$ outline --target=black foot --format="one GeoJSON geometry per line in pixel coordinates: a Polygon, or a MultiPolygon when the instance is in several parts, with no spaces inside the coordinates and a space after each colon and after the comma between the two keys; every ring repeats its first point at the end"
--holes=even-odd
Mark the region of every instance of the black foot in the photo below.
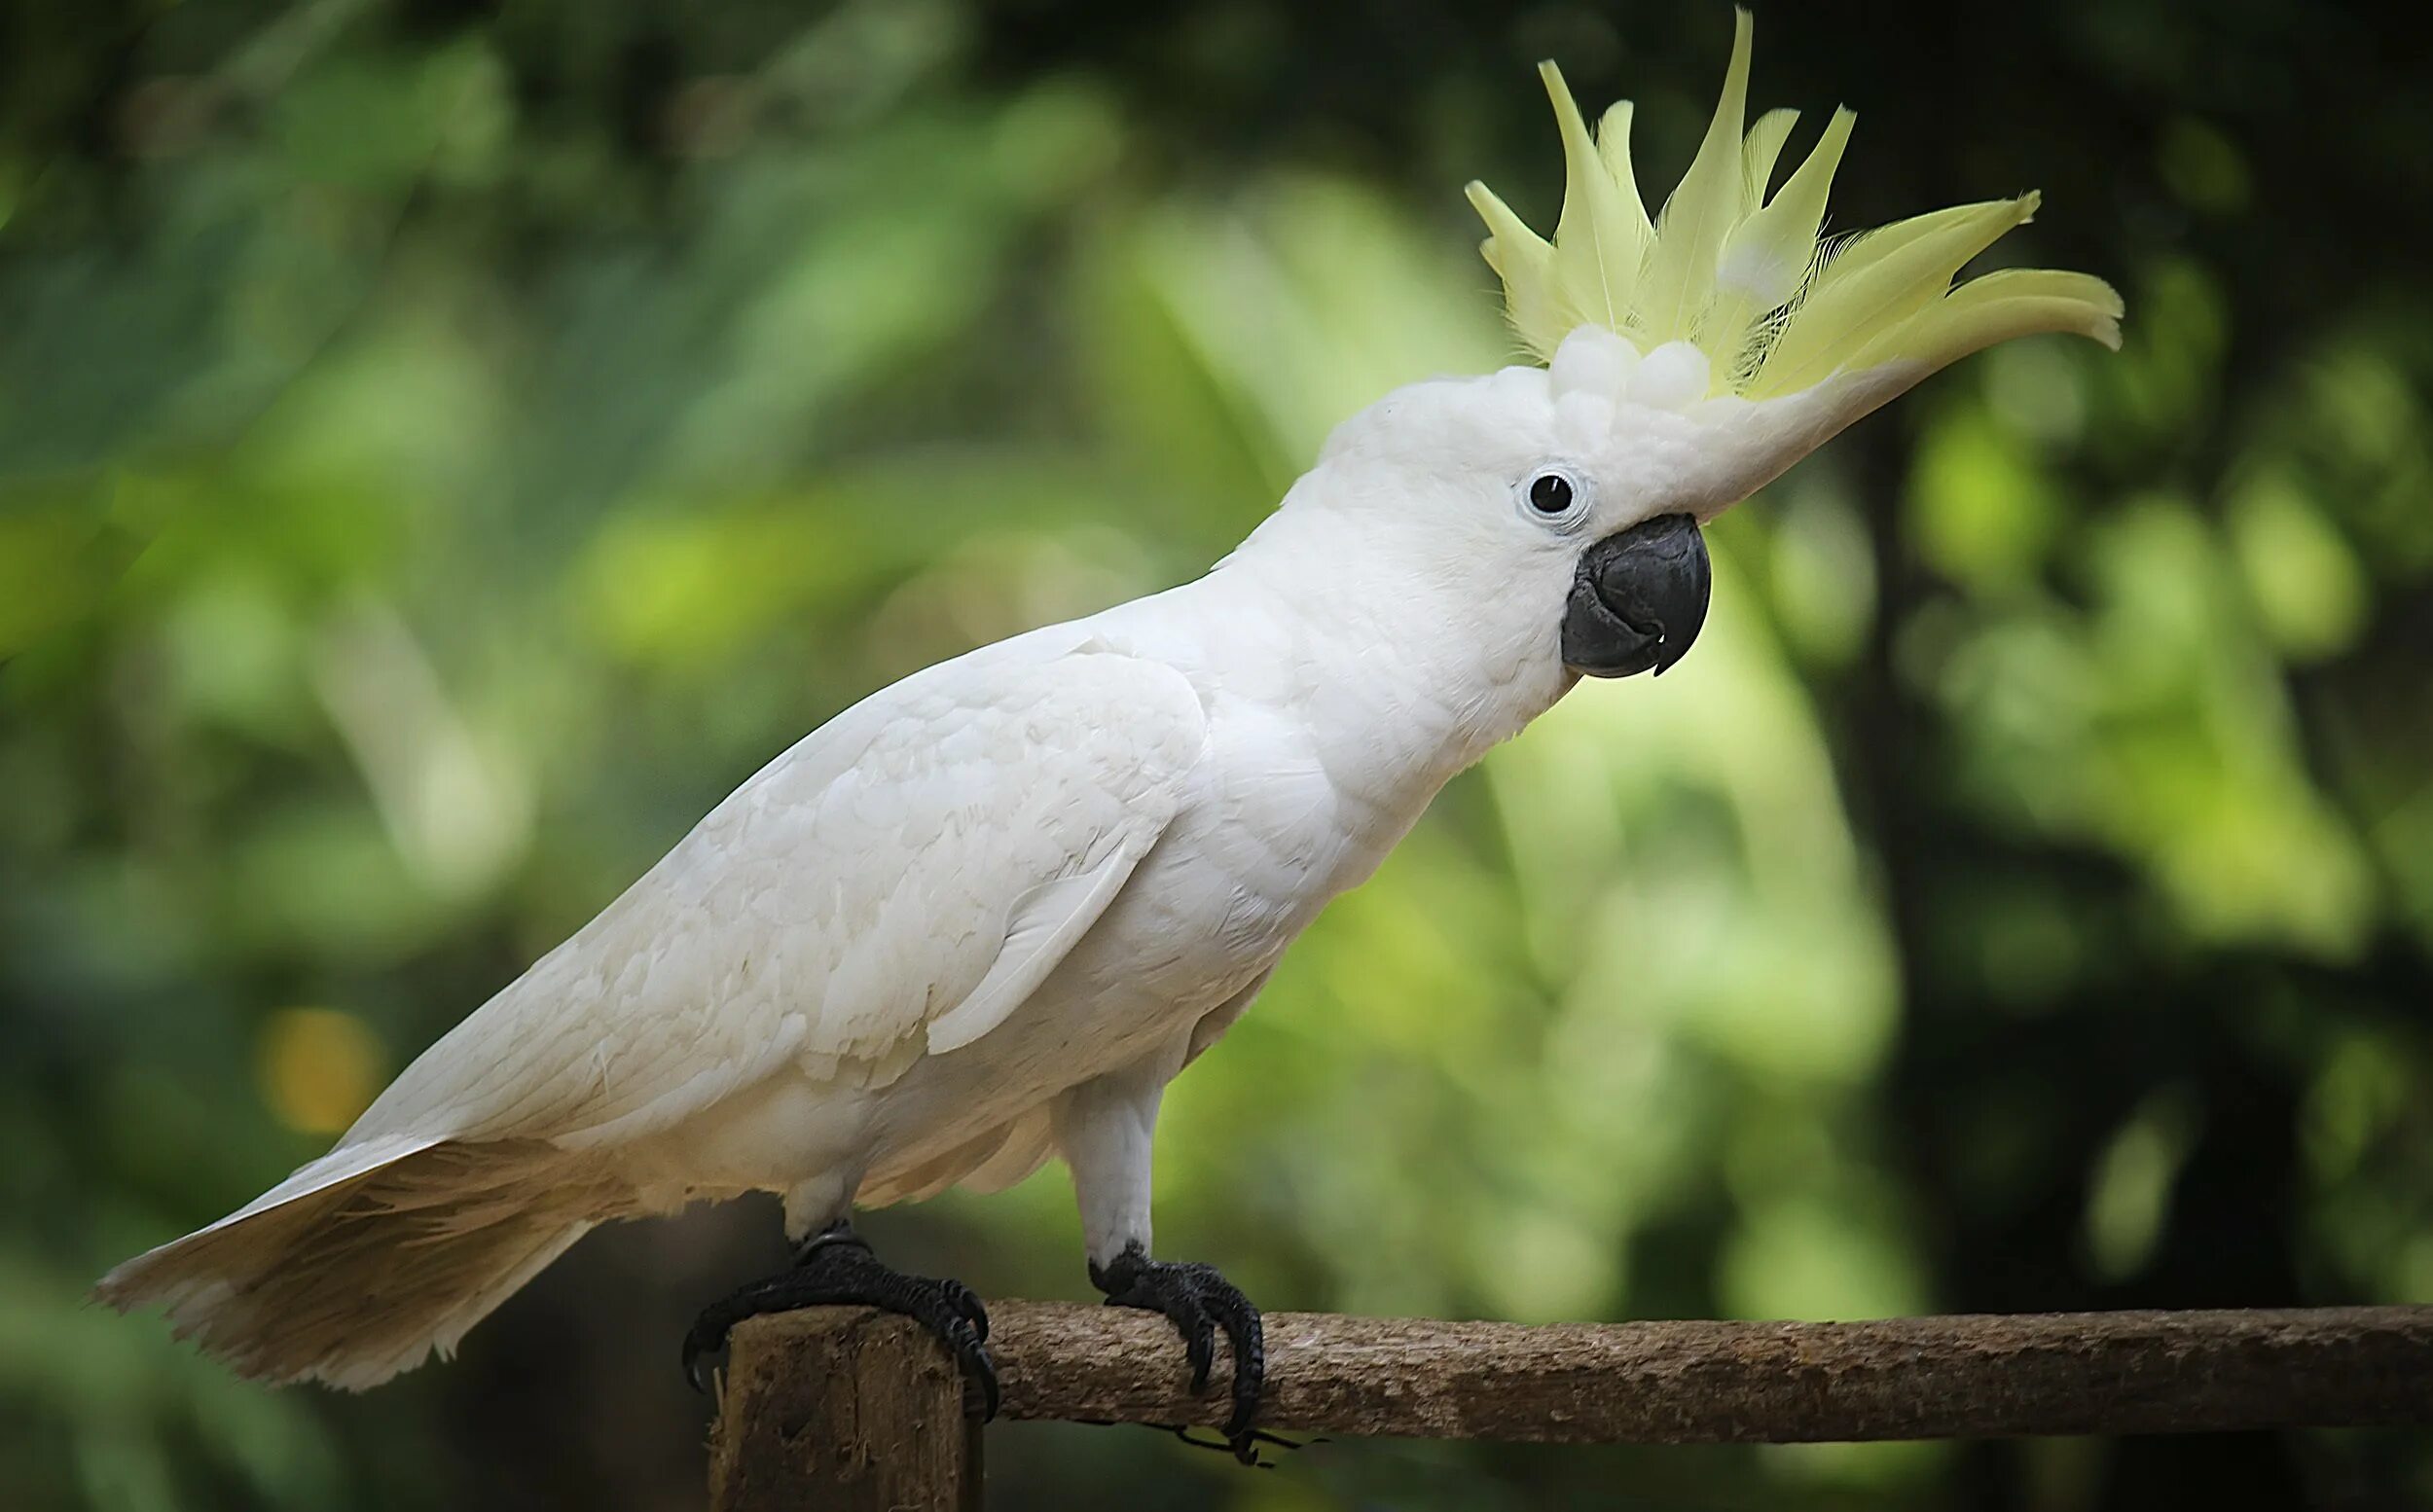
{"type": "Polygon", "coordinates": [[[990,1322],[978,1298],[961,1281],[911,1276],[884,1266],[847,1222],[839,1222],[806,1242],[789,1270],[746,1285],[702,1311],[683,1343],[683,1367],[695,1389],[704,1389],[703,1361],[722,1351],[732,1327],[748,1317],[819,1305],[864,1305],[909,1316],[940,1338],[954,1353],[970,1383],[978,1387],[977,1416],[994,1419],[1000,1400],[995,1366],[985,1344],[990,1322]]]}
{"type": "Polygon", "coordinates": [[[1108,1304],[1161,1313],[1175,1324],[1184,1339],[1194,1393],[1206,1389],[1213,1366],[1215,1330],[1223,1329],[1233,1356],[1232,1410],[1221,1431],[1235,1458],[1246,1464],[1256,1464],[1258,1438],[1252,1426],[1266,1371],[1260,1312],[1211,1265],[1150,1260],[1137,1243],[1129,1246],[1104,1269],[1093,1263],[1090,1279],[1107,1295],[1108,1304]]]}

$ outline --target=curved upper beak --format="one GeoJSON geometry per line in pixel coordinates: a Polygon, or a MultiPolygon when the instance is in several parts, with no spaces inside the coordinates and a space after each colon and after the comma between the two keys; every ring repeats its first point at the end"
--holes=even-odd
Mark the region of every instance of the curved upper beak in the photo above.
{"type": "Polygon", "coordinates": [[[1712,569],[1699,528],[1689,515],[1656,516],[1592,544],[1581,555],[1561,624],[1561,656],[1573,671],[1600,677],[1621,677],[1652,669],[1659,674],[1686,654],[1704,622],[1710,598],[1712,569]]]}

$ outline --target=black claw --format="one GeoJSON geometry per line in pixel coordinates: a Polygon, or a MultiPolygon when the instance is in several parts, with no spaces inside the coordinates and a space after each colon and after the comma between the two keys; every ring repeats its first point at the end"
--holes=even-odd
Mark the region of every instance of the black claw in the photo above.
{"type": "Polygon", "coordinates": [[[1188,1332],[1186,1343],[1186,1358],[1191,1370],[1191,1389],[1196,1394],[1207,1389],[1214,1364],[1215,1328],[1203,1315],[1188,1332]]]}
{"type": "Polygon", "coordinates": [[[1253,1426],[1265,1373],[1262,1321],[1258,1309],[1211,1265],[1153,1261],[1135,1243],[1105,1267],[1091,1266],[1091,1278],[1107,1295],[1108,1304],[1156,1312],[1170,1318],[1183,1338],[1193,1393],[1206,1390],[1213,1370],[1215,1330],[1223,1329],[1233,1359],[1232,1407],[1222,1430],[1227,1447],[1242,1463],[1256,1465],[1259,1436],[1253,1426]]]}
{"type": "Polygon", "coordinates": [[[966,1384],[966,1412],[972,1412],[971,1394],[975,1389],[978,1396],[976,1416],[985,1422],[994,1420],[999,1409],[1000,1389],[993,1356],[985,1345],[983,1331],[965,1322],[947,1339],[963,1373],[966,1384]]]}
{"type": "Polygon", "coordinates": [[[909,1316],[944,1342],[978,1393],[981,1418],[994,1419],[1000,1400],[994,1361],[985,1344],[989,1330],[988,1314],[976,1295],[959,1281],[911,1276],[885,1267],[847,1224],[837,1224],[804,1244],[790,1270],[746,1285],[704,1309],[684,1338],[682,1356],[686,1375],[697,1390],[706,1388],[702,1361],[723,1352],[730,1330],[747,1317],[818,1305],[866,1305],[909,1316]]]}
{"type": "Polygon", "coordinates": [[[975,1293],[964,1283],[950,1278],[941,1280],[938,1284],[945,1302],[969,1322],[979,1341],[986,1342],[990,1333],[990,1320],[984,1307],[975,1293]]]}
{"type": "Polygon", "coordinates": [[[1297,1451],[1328,1440],[1318,1436],[1307,1440],[1292,1440],[1263,1429],[1252,1428],[1241,1434],[1208,1439],[1193,1437],[1193,1425],[1164,1425],[1179,1441],[1191,1448],[1225,1453],[1242,1463],[1263,1469],[1274,1469],[1276,1461],[1258,1457],[1258,1450],[1264,1446],[1288,1451],[1297,1451]]]}
{"type": "Polygon", "coordinates": [[[1233,1385],[1233,1410],[1224,1428],[1229,1439],[1245,1440],[1256,1411],[1258,1393],[1264,1378],[1265,1365],[1262,1317],[1240,1293],[1229,1287],[1211,1299],[1237,1363],[1233,1385]]]}
{"type": "Polygon", "coordinates": [[[704,1320],[697,1320],[684,1339],[682,1347],[682,1366],[688,1383],[696,1393],[708,1393],[715,1366],[705,1370],[705,1360],[710,1355],[722,1355],[722,1337],[715,1339],[705,1337],[704,1320]]]}

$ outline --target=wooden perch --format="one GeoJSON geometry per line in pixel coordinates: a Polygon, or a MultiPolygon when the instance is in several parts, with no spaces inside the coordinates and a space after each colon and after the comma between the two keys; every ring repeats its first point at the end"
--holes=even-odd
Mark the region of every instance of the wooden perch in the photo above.
{"type": "MultiPolygon", "coordinates": [[[[1680,1321],[1544,1326],[1271,1313],[1265,1320],[1269,1369],[1260,1421],[1266,1428],[1332,1434],[1545,1442],[1722,1443],[2192,1432],[2296,1426],[2433,1425],[2433,1307],[1949,1316],[1841,1323],[1680,1321]]],[[[712,1506],[726,1512],[781,1506],[976,1507],[976,1439],[967,1444],[959,1384],[944,1350],[904,1319],[854,1310],[823,1309],[747,1322],[737,1330],[712,1457],[712,1506]],[[917,1460],[929,1467],[908,1482],[894,1472],[917,1460]]],[[[1124,1309],[1002,1301],[990,1307],[1006,1419],[1214,1424],[1224,1413],[1222,1389],[1190,1396],[1180,1343],[1164,1319],[1124,1309]]]]}

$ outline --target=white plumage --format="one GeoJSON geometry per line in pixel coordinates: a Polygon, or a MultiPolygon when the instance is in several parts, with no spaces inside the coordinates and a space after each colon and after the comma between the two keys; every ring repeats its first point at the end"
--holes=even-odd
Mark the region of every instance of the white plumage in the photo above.
{"type": "MultiPolygon", "coordinates": [[[[1173,817],[1208,737],[1197,694],[1174,669],[1073,637],[1013,643],[922,674],[858,706],[784,753],[732,795],[626,894],[416,1062],[327,1155],[221,1223],[127,1263],[102,1283],[110,1301],[159,1297],[176,1324],[252,1374],[367,1386],[441,1349],[596,1222],[757,1188],[784,1189],[849,1153],[869,1090],[895,1085],[914,1062],[978,1041],[1023,1002],[1097,919],[1173,817]]],[[[1042,1123],[1026,1142],[1015,1178],[1045,1156],[1042,1123]]]]}
{"type": "MultiPolygon", "coordinates": [[[[220,1222],[127,1262],[99,1284],[114,1305],[162,1304],[178,1330],[252,1377],[366,1387],[441,1351],[595,1224],[754,1190],[781,1193],[797,1238],[872,1204],[1017,1180],[1056,1151],[1071,1166],[1094,1265],[1149,1242],[1149,1137],[1164,1084],[1240,1017],[1289,943],[1330,898],[1369,875],[1449,777],[1552,704],[1580,675],[1670,665],[1705,611],[1703,522],[1965,348],[2040,328],[2110,336],[2118,303],[2076,284],[1981,322],[1958,316],[1871,361],[1855,345],[1806,387],[1765,398],[1710,393],[1709,356],[1689,339],[1582,325],[1536,367],[1400,389],[1344,424],[1276,514],[1203,580],[1071,624],[1039,630],[921,672],[840,715],[754,774],[617,901],[418,1058],[328,1154],[220,1222]]],[[[1579,304],[1558,260],[1481,192],[1518,316],[1543,345],[1544,312],[1579,304]]],[[[1933,301],[1951,272],[1940,263],[1904,273],[1903,299],[1933,301]]],[[[1557,86],[1578,180],[1588,137],[1557,86]]],[[[1737,82],[1713,139],[1739,153],[1737,82]]]]}

